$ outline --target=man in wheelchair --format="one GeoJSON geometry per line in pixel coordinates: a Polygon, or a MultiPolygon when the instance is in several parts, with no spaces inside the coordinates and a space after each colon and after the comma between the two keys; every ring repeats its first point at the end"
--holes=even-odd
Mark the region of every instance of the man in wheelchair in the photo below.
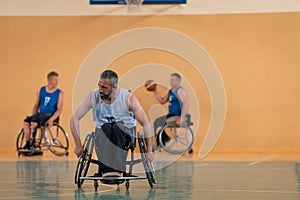
{"type": "MultiPolygon", "coordinates": [[[[159,127],[163,128],[165,124],[169,123],[173,123],[178,126],[184,123],[185,123],[186,117],[188,113],[189,104],[188,100],[188,96],[186,91],[181,85],[181,75],[177,73],[172,73],[170,76],[170,84],[171,88],[166,95],[162,97],[158,92],[156,87],[154,91],[153,91],[156,98],[159,102],[159,103],[164,104],[168,102],[169,102],[168,110],[169,112],[167,115],[160,117],[154,121],[154,130],[156,135],[157,145],[158,146],[160,146],[158,138],[158,134],[160,131],[159,127]]],[[[170,139],[167,134],[163,131],[162,134],[162,139],[163,144],[164,144],[170,140],[170,139]]],[[[189,153],[192,153],[192,149],[189,149],[189,153]]]]}
{"type": "Polygon", "coordinates": [[[52,126],[55,121],[56,123],[62,111],[64,98],[63,93],[58,87],[57,89],[58,81],[59,76],[57,72],[53,71],[47,74],[47,85],[40,88],[36,93],[36,99],[33,108],[31,116],[27,116],[24,121],[24,134],[26,142],[25,146],[22,148],[25,150],[34,149],[34,141],[31,141],[31,132],[33,135],[36,133],[37,127],[43,125],[48,124],[46,125],[52,126]]]}
{"type": "Polygon", "coordinates": [[[95,148],[99,163],[99,172],[98,176],[106,177],[115,176],[121,176],[126,170],[127,147],[132,140],[132,132],[136,125],[135,117],[143,127],[144,134],[147,142],[147,152],[146,156],[149,161],[153,161],[154,157],[152,152],[151,125],[148,118],[136,97],[127,90],[122,88],[118,88],[118,76],[113,70],[106,70],[100,75],[100,79],[98,83],[99,89],[93,90],[84,97],[79,106],[73,114],[70,121],[70,127],[76,146],[74,152],[78,157],[82,156],[84,150],[80,136],[79,122],[91,108],[92,109],[93,119],[96,126],[95,137],[95,148]]]}

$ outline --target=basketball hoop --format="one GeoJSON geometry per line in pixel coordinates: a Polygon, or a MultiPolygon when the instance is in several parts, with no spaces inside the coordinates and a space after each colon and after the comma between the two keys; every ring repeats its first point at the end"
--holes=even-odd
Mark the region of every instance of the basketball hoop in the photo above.
{"type": "Polygon", "coordinates": [[[130,13],[141,13],[142,11],[142,5],[144,0],[126,0],[127,8],[128,6],[127,12],[130,13]]]}

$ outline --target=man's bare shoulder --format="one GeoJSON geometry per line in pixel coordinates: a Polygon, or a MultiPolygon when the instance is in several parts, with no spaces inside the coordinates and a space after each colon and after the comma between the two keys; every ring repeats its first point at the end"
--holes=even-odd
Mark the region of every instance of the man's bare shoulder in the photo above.
{"type": "Polygon", "coordinates": [[[42,87],[38,88],[36,91],[36,95],[39,96],[40,94],[40,90],[41,92],[42,87]]]}
{"type": "Polygon", "coordinates": [[[182,86],[180,86],[178,90],[178,92],[186,92],[186,89],[182,86]]]}

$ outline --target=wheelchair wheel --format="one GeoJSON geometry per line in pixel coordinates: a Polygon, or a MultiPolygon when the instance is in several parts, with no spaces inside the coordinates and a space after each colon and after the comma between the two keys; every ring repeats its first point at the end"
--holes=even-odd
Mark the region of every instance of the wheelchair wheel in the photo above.
{"type": "Polygon", "coordinates": [[[18,150],[22,149],[26,142],[25,139],[24,129],[22,128],[19,132],[17,137],[16,144],[16,148],[18,152],[18,156],[20,156],[20,151],[18,150]]]}
{"type": "Polygon", "coordinates": [[[159,133],[159,142],[162,148],[166,151],[173,154],[180,154],[185,152],[186,150],[190,149],[194,140],[194,136],[193,132],[189,126],[185,125],[178,126],[172,125],[168,125],[168,124],[164,126],[164,127],[159,133]]]}
{"type": "MultiPolygon", "coordinates": [[[[17,137],[16,144],[16,148],[18,152],[18,156],[22,155],[20,150],[22,150],[26,142],[25,137],[24,129],[22,128],[19,132],[17,137]]],[[[35,146],[37,148],[41,149],[41,147],[42,135],[40,131],[41,131],[39,127],[37,130],[35,141],[34,147],[35,146]]]]}
{"type": "Polygon", "coordinates": [[[79,159],[78,162],[78,173],[76,169],[76,175],[75,179],[77,179],[77,185],[80,189],[83,183],[85,181],[79,178],[82,177],[86,177],[92,158],[93,151],[94,145],[93,136],[94,138],[94,133],[90,134],[92,135],[88,135],[85,143],[86,143],[83,154],[79,159]]]}
{"type": "MultiPolygon", "coordinates": [[[[76,185],[78,181],[78,172],[81,165],[82,159],[82,155],[79,159],[78,157],[78,161],[76,167],[75,176],[74,181],[76,185]]],[[[91,134],[88,134],[85,139],[83,145],[83,149],[85,149],[88,139],[89,141],[90,135],[91,134]]]]}
{"type": "Polygon", "coordinates": [[[153,188],[153,184],[155,184],[155,178],[154,169],[152,163],[150,163],[146,157],[146,154],[145,154],[147,151],[146,142],[144,138],[141,138],[140,134],[138,134],[138,142],[140,150],[142,162],[144,167],[147,179],[150,187],[153,188]]]}
{"type": "Polygon", "coordinates": [[[45,144],[47,145],[49,150],[54,154],[58,156],[61,156],[68,155],[69,141],[68,136],[65,131],[59,124],[55,123],[51,127],[47,126],[44,126],[43,129],[44,136],[45,140],[45,144]]]}

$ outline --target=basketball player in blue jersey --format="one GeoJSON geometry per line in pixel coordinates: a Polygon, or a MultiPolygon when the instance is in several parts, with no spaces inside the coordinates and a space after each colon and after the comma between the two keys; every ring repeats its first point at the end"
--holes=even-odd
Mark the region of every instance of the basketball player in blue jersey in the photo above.
{"type": "Polygon", "coordinates": [[[153,161],[154,157],[152,150],[152,140],[151,125],[148,118],[138,100],[138,99],[127,90],[122,88],[118,88],[118,76],[113,70],[106,70],[100,75],[100,79],[98,83],[99,88],[91,91],[84,97],[79,106],[72,115],[70,122],[70,126],[75,144],[75,148],[74,152],[78,157],[82,155],[84,150],[81,142],[79,123],[89,110],[92,110],[93,118],[96,127],[94,140],[96,153],[99,161],[99,173],[95,176],[100,176],[104,177],[111,176],[123,176],[126,170],[126,165],[127,151],[125,150],[128,143],[132,141],[132,136],[133,130],[136,126],[136,119],[143,127],[143,131],[146,138],[147,148],[146,156],[149,161],[153,161]]]}
{"type": "MultiPolygon", "coordinates": [[[[155,120],[154,125],[155,133],[158,135],[158,128],[163,126],[167,123],[175,122],[177,126],[185,122],[185,117],[188,113],[189,104],[188,100],[188,96],[186,91],[181,85],[181,75],[177,73],[172,73],[170,76],[170,84],[171,88],[166,95],[162,97],[158,92],[156,87],[154,91],[153,91],[156,98],[159,102],[161,104],[169,103],[168,110],[169,113],[165,116],[163,116],[155,120]]],[[[163,132],[162,138],[163,142],[167,142],[171,139],[167,136],[167,134],[163,132]]],[[[157,136],[157,144],[159,147],[159,141],[157,136]]],[[[192,153],[192,149],[190,149],[188,153],[192,153]]]]}
{"type": "Polygon", "coordinates": [[[62,111],[64,98],[63,93],[61,90],[57,88],[59,76],[57,72],[51,71],[47,76],[47,85],[42,87],[37,91],[36,95],[36,99],[32,111],[32,115],[27,117],[24,121],[24,131],[26,143],[23,149],[28,149],[33,148],[34,140],[31,145],[30,141],[31,133],[35,133],[37,125],[42,125],[47,124],[51,127],[56,120],[57,120],[60,115],[62,111]]]}

